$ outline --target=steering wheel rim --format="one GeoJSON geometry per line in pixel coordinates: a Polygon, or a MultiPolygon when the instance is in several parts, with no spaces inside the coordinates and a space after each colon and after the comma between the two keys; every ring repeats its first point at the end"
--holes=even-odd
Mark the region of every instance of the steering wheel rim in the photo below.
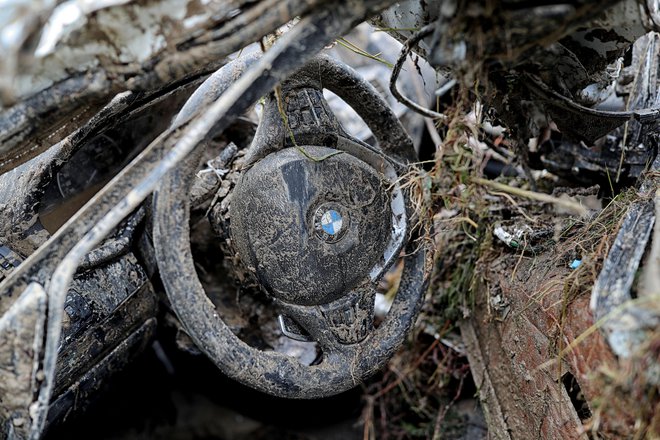
{"type": "MultiPolygon", "coordinates": [[[[281,353],[261,351],[248,345],[237,337],[222,320],[207,296],[194,268],[190,242],[190,202],[186,196],[192,185],[199,155],[191,155],[181,166],[171,172],[154,197],[154,245],[163,283],[172,307],[187,332],[200,349],[229,377],[263,392],[287,398],[315,398],[333,395],[351,388],[379,370],[402,344],[421,308],[428,281],[431,250],[429,240],[419,239],[418,230],[410,231],[400,286],[390,311],[378,328],[374,329],[360,342],[338,346],[329,346],[320,340],[324,355],[320,364],[308,366],[281,353]]],[[[383,139],[381,125],[371,127],[377,140],[384,143],[390,151],[396,148],[397,156],[404,158],[411,156],[412,143],[391,132],[383,139]]],[[[318,65],[306,66],[301,71],[304,85],[308,85],[309,75],[304,74],[321,67],[334,71],[339,79],[353,78],[362,80],[352,70],[328,58],[321,57],[318,65]]],[[[282,308],[292,313],[312,319],[322,318],[317,308],[278,303],[282,308]]],[[[328,87],[340,96],[348,94],[334,84],[325,82],[318,87],[328,87]]],[[[361,114],[368,124],[383,120],[375,117],[366,118],[361,114]]],[[[364,101],[357,107],[358,114],[366,109],[364,101]]],[[[379,104],[391,114],[391,110],[381,99],[379,104]]],[[[224,66],[233,75],[237,74],[235,68],[224,66]]]]}

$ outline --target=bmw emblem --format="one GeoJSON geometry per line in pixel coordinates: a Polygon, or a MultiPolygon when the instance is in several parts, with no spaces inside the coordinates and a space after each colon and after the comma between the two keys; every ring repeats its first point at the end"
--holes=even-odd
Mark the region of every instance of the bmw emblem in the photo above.
{"type": "Polygon", "coordinates": [[[328,243],[334,243],[343,237],[348,228],[348,216],[344,208],[336,204],[328,204],[326,203],[317,208],[314,218],[314,227],[317,237],[328,243]]]}

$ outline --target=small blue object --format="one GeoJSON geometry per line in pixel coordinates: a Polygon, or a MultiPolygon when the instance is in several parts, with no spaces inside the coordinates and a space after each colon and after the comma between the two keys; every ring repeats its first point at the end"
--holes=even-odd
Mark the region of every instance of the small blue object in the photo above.
{"type": "Polygon", "coordinates": [[[334,235],[338,234],[342,227],[343,220],[341,215],[335,210],[328,210],[322,215],[321,220],[321,224],[322,228],[326,233],[330,235],[334,235]]]}
{"type": "Polygon", "coordinates": [[[570,268],[572,269],[576,269],[581,265],[582,261],[583,260],[577,259],[576,259],[570,264],[570,268]]]}

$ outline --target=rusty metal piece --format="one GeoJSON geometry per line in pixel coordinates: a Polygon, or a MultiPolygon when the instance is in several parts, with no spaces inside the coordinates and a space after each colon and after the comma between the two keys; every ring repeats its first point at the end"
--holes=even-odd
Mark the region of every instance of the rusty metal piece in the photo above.
{"type": "MultiPolygon", "coordinates": [[[[513,252],[499,255],[490,250],[481,260],[490,262],[476,268],[482,281],[476,285],[474,306],[470,318],[461,322],[461,332],[466,345],[471,368],[492,436],[499,439],[587,439],[585,423],[589,423],[592,413],[590,403],[601,396],[602,391],[593,380],[593,374],[601,367],[615,364],[616,360],[605,339],[597,332],[592,333],[580,343],[576,344],[595,322],[589,310],[589,296],[586,290],[568,296],[569,284],[579,275],[567,265],[556,265],[553,251],[545,251],[531,259],[521,258],[513,252]],[[508,309],[506,316],[499,318],[497,303],[491,301],[498,296],[508,309]],[[510,267],[517,267],[513,279],[510,267]],[[527,286],[539,286],[532,291],[527,286]],[[563,349],[573,347],[563,355],[563,349]]],[[[619,413],[616,418],[601,419],[599,432],[621,438],[631,435],[634,422],[633,414],[619,413]]]]}

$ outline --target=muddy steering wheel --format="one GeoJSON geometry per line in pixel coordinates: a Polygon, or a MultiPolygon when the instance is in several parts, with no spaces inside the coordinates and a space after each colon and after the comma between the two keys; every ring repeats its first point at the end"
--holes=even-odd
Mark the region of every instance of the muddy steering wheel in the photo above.
{"type": "MultiPolygon", "coordinates": [[[[316,398],[336,394],[351,388],[382,368],[404,341],[419,312],[428,281],[431,251],[427,240],[420,239],[419,220],[410,203],[410,195],[401,180],[415,157],[412,143],[394,114],[373,87],[347,66],[327,57],[318,57],[284,82],[279,92],[266,98],[261,121],[247,154],[243,174],[230,196],[230,239],[244,266],[252,272],[279,311],[282,333],[295,339],[316,341],[322,353],[319,363],[307,365],[279,352],[258,350],[241,341],[226,325],[207,296],[194,268],[190,242],[190,193],[196,164],[193,157],[169,175],[154,197],[154,242],[159,269],[170,304],[191,339],[222,371],[235,380],[269,394],[290,398],[316,398]],[[354,108],[371,129],[379,145],[374,148],[346,134],[323,98],[323,88],[329,89],[354,108]],[[377,282],[403,252],[405,256],[400,285],[388,314],[380,324],[374,327],[374,304],[377,282]]],[[[253,56],[228,64],[207,80],[180,113],[179,119],[189,117],[200,103],[218,97],[233,79],[251,65],[253,56]]]]}

